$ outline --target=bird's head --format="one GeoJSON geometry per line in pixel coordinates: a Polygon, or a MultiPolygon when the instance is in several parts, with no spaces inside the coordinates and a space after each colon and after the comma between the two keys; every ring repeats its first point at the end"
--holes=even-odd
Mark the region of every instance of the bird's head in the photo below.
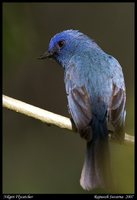
{"type": "Polygon", "coordinates": [[[49,45],[48,51],[43,54],[39,59],[53,58],[62,65],[64,66],[74,54],[75,53],[77,52],[79,48],[78,47],[82,41],[86,39],[89,40],[89,38],[85,35],[77,30],[67,30],[62,32],[61,32],[57,34],[53,37],[51,39],[49,45]]]}

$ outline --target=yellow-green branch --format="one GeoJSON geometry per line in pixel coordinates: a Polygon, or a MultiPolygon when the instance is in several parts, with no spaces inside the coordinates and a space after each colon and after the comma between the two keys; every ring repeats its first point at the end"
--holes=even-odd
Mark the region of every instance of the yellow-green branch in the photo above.
{"type": "MultiPolygon", "coordinates": [[[[20,113],[36,119],[48,124],[58,126],[58,127],[67,129],[74,132],[72,123],[70,119],[66,117],[53,113],[29,104],[23,102],[19,100],[17,100],[13,98],[3,95],[3,107],[4,107],[13,111],[18,112],[20,113]]],[[[125,141],[134,143],[134,136],[131,136],[127,134],[125,134],[125,141]]]]}

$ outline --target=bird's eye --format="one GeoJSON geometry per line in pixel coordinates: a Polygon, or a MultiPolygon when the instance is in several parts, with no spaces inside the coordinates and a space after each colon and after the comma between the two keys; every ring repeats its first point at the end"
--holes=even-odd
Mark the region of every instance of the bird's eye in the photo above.
{"type": "Polygon", "coordinates": [[[63,47],[65,42],[62,40],[58,42],[58,45],[61,49],[63,47]]]}

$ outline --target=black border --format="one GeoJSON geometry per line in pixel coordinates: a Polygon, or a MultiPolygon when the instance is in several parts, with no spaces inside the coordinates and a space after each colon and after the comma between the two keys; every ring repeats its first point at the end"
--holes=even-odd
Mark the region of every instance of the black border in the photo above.
{"type": "MultiPolygon", "coordinates": [[[[0,200],[2,199],[15,200],[13,199],[21,200],[28,199],[28,200],[51,199],[56,199],[65,200],[66,198],[73,199],[81,198],[84,199],[95,199],[99,200],[106,199],[135,199],[136,195],[136,189],[134,194],[30,194],[7,194],[2,192],[3,186],[2,188],[3,176],[0,177],[2,177],[1,182],[1,187],[0,200]]],[[[136,1],[134,0],[116,1],[107,0],[105,1],[98,0],[94,1],[89,0],[83,1],[57,1],[53,0],[49,1],[42,1],[44,0],[38,1],[16,1],[18,0],[14,1],[4,0],[6,1],[1,1],[1,29],[2,27],[2,9],[3,3],[32,3],[30,2],[35,3],[133,3],[135,4],[135,8],[134,9],[136,8],[136,1]]],[[[3,162],[2,155],[3,155],[2,150],[2,140],[3,142],[2,133],[2,128],[1,130],[1,167],[2,165],[2,160],[3,162]]],[[[1,77],[1,84],[2,86],[2,76],[1,77]]],[[[2,100],[1,102],[1,109],[2,107],[2,100]]],[[[135,27],[135,21],[134,23],[134,29],[135,27]]],[[[134,15],[134,20],[136,19],[134,15]]],[[[135,64],[137,63],[134,60],[135,64]]],[[[2,91],[2,87],[1,86],[1,91],[2,91]]],[[[1,174],[2,176],[2,172],[1,170],[1,174]]],[[[135,89],[134,93],[136,91],[135,89]]],[[[2,35],[2,30],[1,33],[2,35]]],[[[135,48],[134,51],[135,53],[135,48]]],[[[2,62],[1,64],[2,67],[2,62]]],[[[135,115],[134,118],[135,120],[135,115]]],[[[2,44],[2,42],[0,43],[2,44]]],[[[2,47],[2,45],[0,46],[2,47]]],[[[0,60],[2,61],[2,59],[0,60]]],[[[1,73],[2,74],[2,70],[1,73]]],[[[136,15],[136,12],[135,13],[136,15]]],[[[1,37],[2,39],[2,36],[1,37]]],[[[2,53],[2,50],[1,51],[2,53]]],[[[2,57],[2,54],[1,55],[2,57]]],[[[134,75],[135,77],[135,74],[134,75]]],[[[136,123],[136,120],[135,121],[136,123]]],[[[135,148],[134,149],[135,151],[135,148]]]]}

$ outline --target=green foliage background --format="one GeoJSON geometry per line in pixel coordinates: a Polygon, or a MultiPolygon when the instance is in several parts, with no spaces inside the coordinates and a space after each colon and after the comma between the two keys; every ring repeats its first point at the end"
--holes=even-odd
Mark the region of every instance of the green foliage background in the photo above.
{"type": "MultiPolygon", "coordinates": [[[[126,130],[128,134],[134,135],[134,3],[3,3],[3,93],[9,96],[62,115],[68,116],[67,103],[64,86],[63,75],[63,71],[59,65],[53,61],[38,61],[36,58],[44,52],[48,47],[49,39],[56,33],[68,29],[77,29],[93,38],[104,50],[118,59],[122,66],[125,78],[127,94],[127,107],[126,130]]],[[[78,134],[69,134],[67,130],[62,130],[56,127],[49,127],[42,123],[33,119],[11,111],[3,109],[3,193],[93,193],[84,191],[79,184],[80,175],[83,163],[85,148],[85,141],[80,138],[78,134]]],[[[117,193],[134,193],[134,146],[128,144],[122,145],[111,143],[111,149],[113,170],[113,174],[117,189],[117,193]]],[[[100,193],[102,191],[92,191],[100,193]]]]}

